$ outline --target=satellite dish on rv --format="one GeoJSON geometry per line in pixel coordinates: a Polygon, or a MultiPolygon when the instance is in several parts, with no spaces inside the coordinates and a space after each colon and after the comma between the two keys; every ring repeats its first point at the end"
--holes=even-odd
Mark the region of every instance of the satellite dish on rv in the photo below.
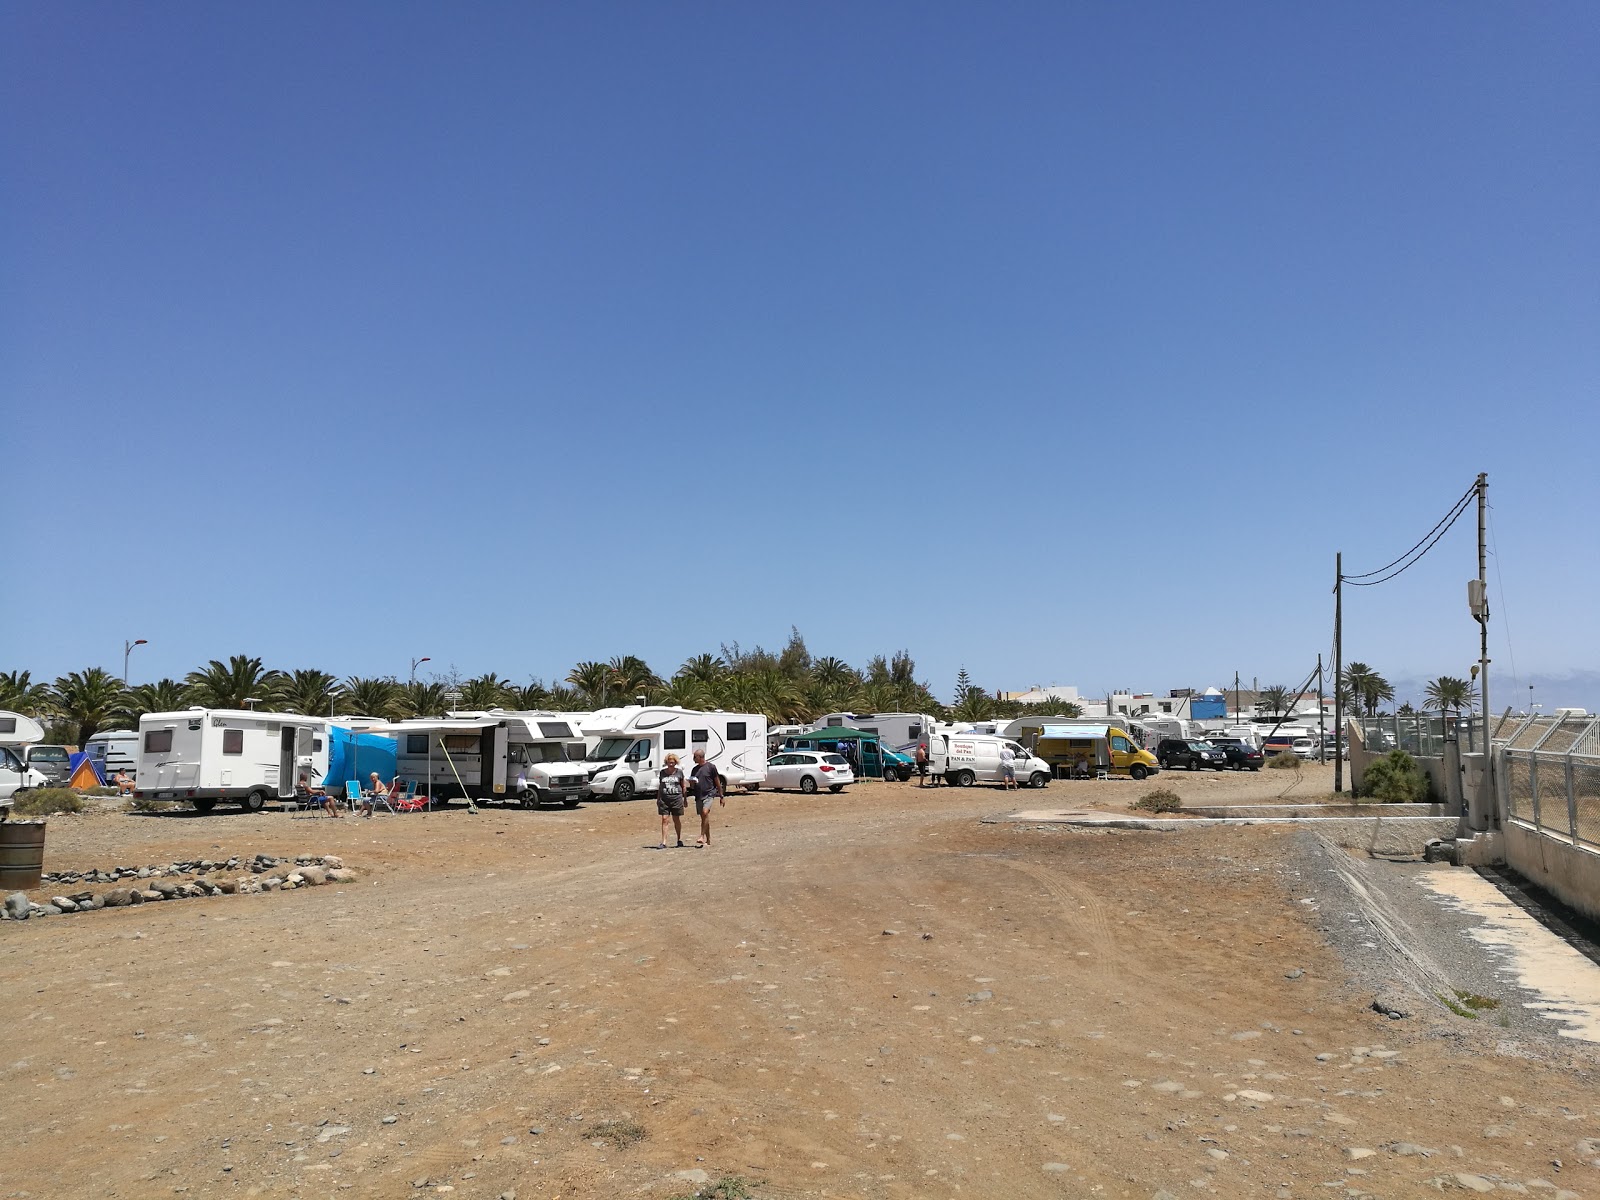
{"type": "Polygon", "coordinates": [[[42,741],[44,737],[44,730],[41,724],[33,718],[20,713],[8,711],[0,711],[0,745],[21,745],[42,741]]]}

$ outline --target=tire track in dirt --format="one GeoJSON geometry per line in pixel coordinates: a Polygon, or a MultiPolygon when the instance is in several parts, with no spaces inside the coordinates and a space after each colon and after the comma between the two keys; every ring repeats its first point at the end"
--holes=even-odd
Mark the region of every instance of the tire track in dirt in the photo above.
{"type": "Polygon", "coordinates": [[[1121,978],[1121,953],[1103,904],[1091,889],[1066,882],[1056,873],[1037,864],[1010,858],[1000,858],[1001,863],[1037,882],[1072,916],[1080,918],[1087,937],[1095,973],[1107,983],[1118,983],[1121,978]]]}

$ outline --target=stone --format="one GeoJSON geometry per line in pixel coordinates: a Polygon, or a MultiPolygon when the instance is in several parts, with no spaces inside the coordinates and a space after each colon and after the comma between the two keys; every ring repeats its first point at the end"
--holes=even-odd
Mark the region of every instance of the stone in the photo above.
{"type": "Polygon", "coordinates": [[[397,1123],[398,1119],[397,1115],[387,1115],[382,1118],[382,1124],[387,1125],[392,1125],[397,1123]]]}
{"type": "Polygon", "coordinates": [[[124,888],[114,888],[104,894],[104,903],[106,907],[120,907],[127,906],[133,903],[131,890],[124,888]]]}
{"type": "Polygon", "coordinates": [[[217,890],[223,894],[236,894],[239,890],[239,883],[235,880],[223,880],[217,886],[217,890]]]}
{"type": "Polygon", "coordinates": [[[515,1189],[509,1189],[499,1194],[498,1200],[517,1200],[517,1194],[515,1189]]]}
{"type": "Polygon", "coordinates": [[[57,896],[51,898],[51,904],[61,912],[72,912],[77,910],[77,905],[72,899],[62,896],[57,896]]]}
{"type": "Polygon", "coordinates": [[[336,867],[325,871],[326,881],[330,883],[350,883],[355,881],[356,877],[354,872],[349,869],[336,867]]]}
{"type": "Polygon", "coordinates": [[[1326,1062],[1331,1061],[1335,1058],[1334,1054],[1327,1052],[1316,1054],[1315,1059],[1318,1062],[1326,1062]]]}
{"type": "Polygon", "coordinates": [[[165,893],[151,889],[141,889],[134,894],[144,902],[155,902],[164,900],[172,897],[165,893]]]}
{"type": "Polygon", "coordinates": [[[1393,1019],[1403,1019],[1411,1016],[1411,1002],[1406,998],[1395,993],[1386,992],[1375,995],[1370,1006],[1373,1010],[1393,1019]]]}
{"type": "Polygon", "coordinates": [[[1042,1170],[1048,1173],[1064,1173],[1071,1170],[1069,1164],[1058,1162],[1047,1162],[1042,1165],[1042,1170]]]}
{"type": "Polygon", "coordinates": [[[298,873],[302,882],[310,886],[319,886],[327,882],[327,875],[323,868],[316,866],[307,866],[299,868],[298,873]]]}
{"type": "Polygon", "coordinates": [[[1272,1101],[1274,1097],[1271,1093],[1262,1091],[1245,1089],[1236,1093],[1240,1099],[1256,1103],[1264,1103],[1272,1101]]]}
{"type": "Polygon", "coordinates": [[[706,1184],[710,1182],[710,1177],[708,1172],[700,1168],[693,1168],[679,1171],[674,1174],[673,1179],[695,1184],[706,1184]]]}
{"type": "Polygon", "coordinates": [[[1356,1147],[1347,1147],[1344,1152],[1347,1158],[1353,1161],[1359,1161],[1376,1156],[1376,1151],[1369,1148],[1356,1147]]]}
{"type": "Polygon", "coordinates": [[[275,891],[283,887],[284,880],[276,875],[267,875],[260,882],[262,888],[267,891],[275,891]]]}
{"type": "Polygon", "coordinates": [[[344,865],[342,858],[336,855],[324,855],[321,859],[321,866],[334,869],[342,868],[344,865]]]}
{"type": "Polygon", "coordinates": [[[1395,1142],[1384,1147],[1397,1156],[1411,1157],[1415,1156],[1430,1157],[1437,1152],[1410,1142],[1395,1142]]]}
{"type": "Polygon", "coordinates": [[[993,999],[993,992],[987,988],[974,993],[969,994],[967,998],[968,1002],[981,1002],[993,999]]]}
{"type": "Polygon", "coordinates": [[[1284,978],[1291,980],[1297,980],[1303,977],[1305,973],[1302,968],[1294,968],[1285,973],[1284,978]]]}
{"type": "Polygon", "coordinates": [[[1491,1192],[1495,1190],[1495,1184],[1483,1177],[1475,1174],[1465,1173],[1456,1173],[1453,1177],[1457,1185],[1466,1190],[1479,1193],[1491,1192]]]}
{"type": "Polygon", "coordinates": [[[29,915],[29,902],[25,893],[15,892],[5,898],[4,909],[8,918],[15,920],[26,920],[29,915]]]}

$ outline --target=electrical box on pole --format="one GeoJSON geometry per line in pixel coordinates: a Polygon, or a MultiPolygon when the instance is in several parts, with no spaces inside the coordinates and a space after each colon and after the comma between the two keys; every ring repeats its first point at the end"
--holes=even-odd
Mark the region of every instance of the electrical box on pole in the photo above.
{"type": "Polygon", "coordinates": [[[1487,600],[1485,581],[1478,579],[1467,580],[1467,592],[1469,607],[1473,619],[1481,623],[1487,620],[1489,614],[1487,600]]]}

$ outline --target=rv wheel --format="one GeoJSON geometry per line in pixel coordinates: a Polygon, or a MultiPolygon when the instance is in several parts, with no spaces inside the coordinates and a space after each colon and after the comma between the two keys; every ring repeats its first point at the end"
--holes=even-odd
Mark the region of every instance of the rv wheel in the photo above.
{"type": "Polygon", "coordinates": [[[633,780],[624,778],[618,781],[614,787],[613,796],[616,801],[624,802],[629,801],[633,798],[635,791],[635,784],[633,780]]]}
{"type": "Polygon", "coordinates": [[[216,803],[214,799],[199,799],[192,801],[196,810],[203,813],[211,811],[216,803]]]}
{"type": "Polygon", "coordinates": [[[974,772],[968,769],[963,769],[955,774],[955,782],[956,786],[965,787],[972,786],[976,778],[974,772]]]}
{"type": "Polygon", "coordinates": [[[257,790],[253,790],[246,795],[241,804],[243,811],[253,813],[261,811],[267,798],[264,792],[257,790]]]}
{"type": "Polygon", "coordinates": [[[1146,767],[1142,764],[1135,764],[1129,768],[1130,777],[1136,781],[1141,781],[1147,777],[1148,771],[1146,767]]]}
{"type": "Polygon", "coordinates": [[[1029,779],[1029,783],[1032,788],[1041,789],[1047,786],[1049,779],[1048,775],[1043,772],[1034,772],[1029,779]]]}

